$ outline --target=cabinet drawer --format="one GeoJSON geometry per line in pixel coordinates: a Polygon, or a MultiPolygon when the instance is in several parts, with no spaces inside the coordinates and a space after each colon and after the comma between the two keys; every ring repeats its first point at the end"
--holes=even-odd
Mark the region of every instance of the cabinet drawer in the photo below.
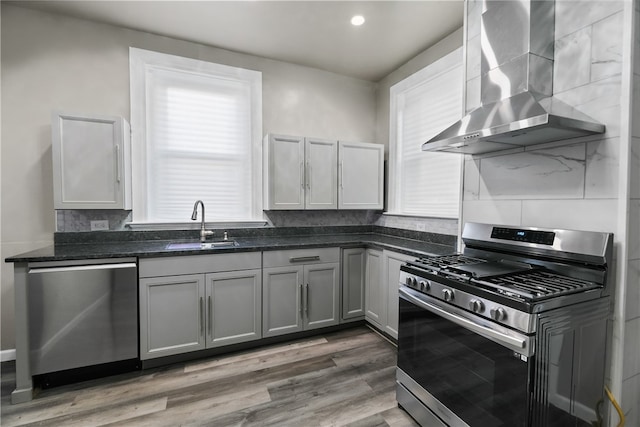
{"type": "Polygon", "coordinates": [[[261,252],[247,252],[245,253],[237,253],[206,255],[197,255],[151,258],[142,258],[139,262],[139,277],[155,277],[173,275],[207,273],[254,269],[261,268],[261,252]]]}
{"type": "Polygon", "coordinates": [[[272,267],[321,263],[339,262],[340,256],[340,248],[316,248],[314,249],[303,249],[276,251],[267,251],[263,253],[263,263],[265,268],[272,267]]]}

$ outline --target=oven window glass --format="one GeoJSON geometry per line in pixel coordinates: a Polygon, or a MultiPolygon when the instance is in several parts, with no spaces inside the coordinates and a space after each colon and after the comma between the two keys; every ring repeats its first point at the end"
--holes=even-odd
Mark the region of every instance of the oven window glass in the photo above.
{"type": "Polygon", "coordinates": [[[474,426],[509,427],[526,426],[529,390],[529,367],[534,364],[521,360],[520,356],[496,343],[412,304],[400,297],[400,319],[398,345],[398,366],[424,389],[468,424],[474,426]]]}

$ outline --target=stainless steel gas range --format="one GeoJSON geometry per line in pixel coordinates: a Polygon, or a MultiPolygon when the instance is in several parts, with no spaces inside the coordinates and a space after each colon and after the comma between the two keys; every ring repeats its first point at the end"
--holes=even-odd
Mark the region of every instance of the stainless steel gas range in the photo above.
{"type": "Polygon", "coordinates": [[[610,314],[610,304],[606,284],[612,253],[612,234],[606,233],[466,223],[462,236],[465,247],[463,254],[419,259],[401,266],[399,313],[397,388],[397,403],[423,426],[538,427],[594,426],[605,417],[603,399],[607,338],[607,320],[610,314]]]}

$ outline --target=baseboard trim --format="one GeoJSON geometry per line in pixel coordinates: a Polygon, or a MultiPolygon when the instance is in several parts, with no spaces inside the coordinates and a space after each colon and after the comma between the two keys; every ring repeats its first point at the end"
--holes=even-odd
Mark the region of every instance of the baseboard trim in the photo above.
{"type": "Polygon", "coordinates": [[[12,361],[16,360],[16,350],[14,349],[7,349],[9,350],[4,350],[0,351],[0,362],[12,361]]]}

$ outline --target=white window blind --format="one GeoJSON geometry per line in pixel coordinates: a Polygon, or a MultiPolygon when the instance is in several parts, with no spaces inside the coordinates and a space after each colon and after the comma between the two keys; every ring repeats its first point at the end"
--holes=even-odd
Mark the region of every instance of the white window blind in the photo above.
{"type": "Polygon", "coordinates": [[[462,156],[448,153],[423,152],[420,145],[461,118],[463,108],[462,51],[459,49],[395,85],[391,89],[390,130],[390,196],[389,213],[404,215],[450,218],[457,218],[459,214],[462,156]]]}
{"type": "Polygon", "coordinates": [[[134,168],[143,165],[135,176],[141,181],[136,188],[140,194],[134,203],[134,222],[188,222],[195,201],[199,199],[206,205],[206,221],[249,221],[259,219],[261,212],[261,155],[260,151],[261,117],[261,76],[258,72],[135,49],[131,49],[132,83],[132,129],[134,133],[134,143],[140,143],[139,162],[134,162],[134,168]],[[143,111],[138,123],[133,122],[136,111],[143,111]]]}

